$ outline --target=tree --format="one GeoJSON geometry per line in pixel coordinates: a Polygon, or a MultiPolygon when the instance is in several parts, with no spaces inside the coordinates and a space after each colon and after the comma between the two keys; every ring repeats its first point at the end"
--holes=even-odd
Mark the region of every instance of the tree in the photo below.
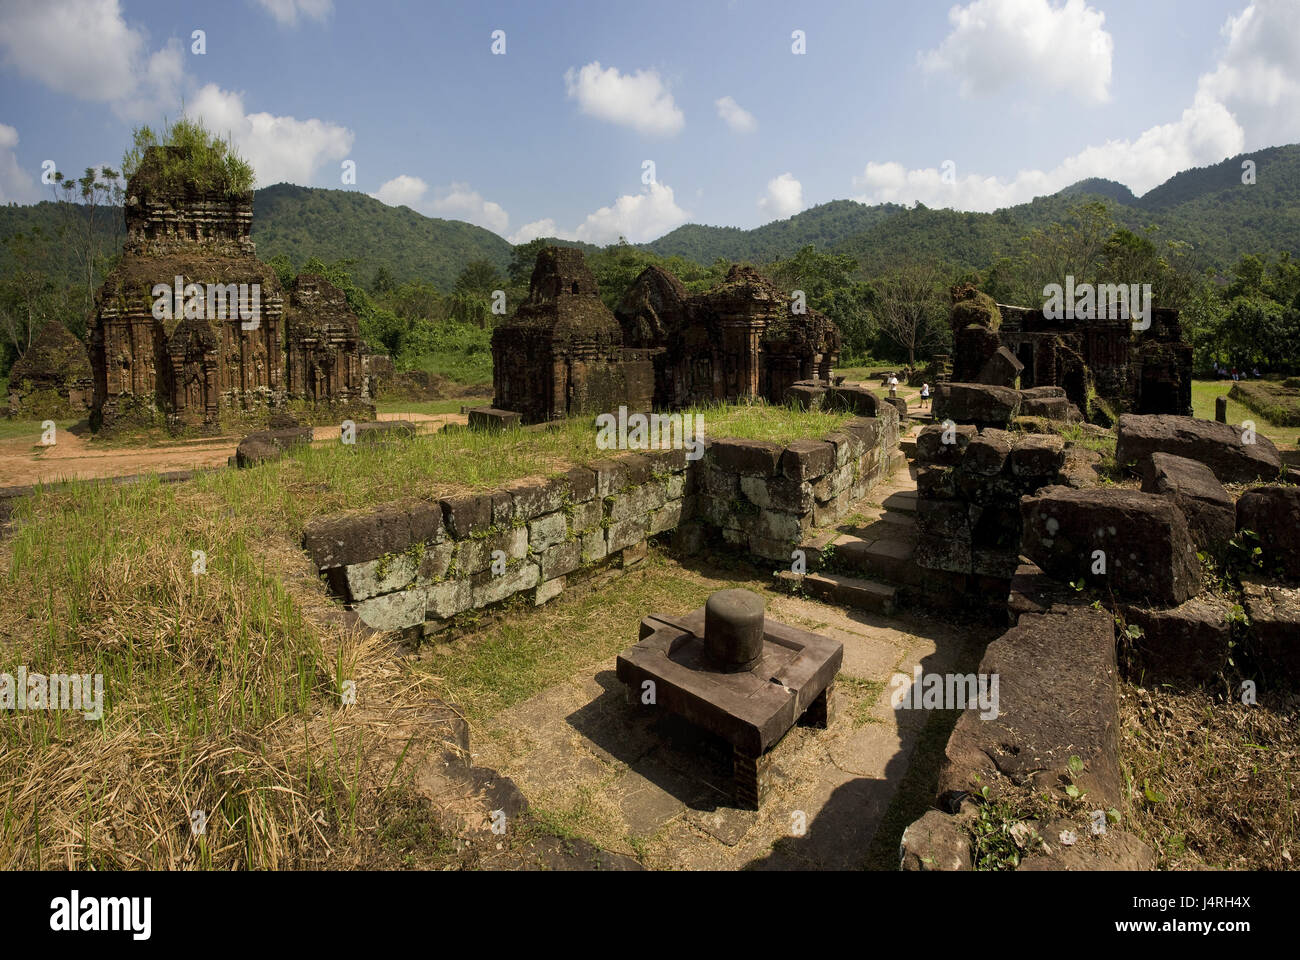
{"type": "Polygon", "coordinates": [[[816,309],[823,310],[834,292],[850,286],[852,282],[851,277],[859,268],[858,261],[853,256],[818,253],[814,244],[807,244],[801,248],[797,254],[789,259],[776,261],[768,266],[767,273],[776,284],[787,291],[803,290],[810,304],[816,309]]]}
{"type": "Polygon", "coordinates": [[[43,268],[49,259],[48,237],[36,226],[30,233],[18,233],[4,239],[10,266],[0,284],[0,319],[3,323],[8,357],[10,361],[22,356],[46,321],[57,314],[61,291],[43,268]]]}
{"type": "Polygon", "coordinates": [[[88,167],[81,178],[65,177],[60,171],[54,174],[54,191],[60,213],[62,237],[73,251],[81,284],[79,310],[83,317],[91,311],[101,275],[106,271],[104,220],[120,216],[124,190],[119,173],[106,165],[97,169],[88,167]]]}
{"type": "Polygon", "coordinates": [[[907,352],[909,366],[915,366],[917,353],[942,342],[946,329],[944,287],[944,275],[934,264],[914,263],[903,267],[882,279],[877,287],[877,321],[880,331],[891,341],[907,352]]]}
{"type": "Polygon", "coordinates": [[[473,323],[480,327],[489,326],[491,315],[491,301],[495,291],[502,289],[503,280],[495,265],[486,259],[477,259],[468,263],[457,278],[451,298],[450,307],[451,316],[459,322],[473,323]]]}
{"type": "Polygon", "coordinates": [[[513,248],[511,259],[507,272],[509,282],[512,287],[520,287],[527,289],[536,263],[536,259],[541,250],[553,243],[546,238],[537,238],[524,244],[518,245],[513,248]]]}

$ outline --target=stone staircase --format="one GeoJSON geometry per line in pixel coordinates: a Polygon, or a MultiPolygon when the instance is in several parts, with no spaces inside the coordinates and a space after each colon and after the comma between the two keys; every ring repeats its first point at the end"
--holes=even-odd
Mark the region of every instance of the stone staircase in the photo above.
{"type": "Polygon", "coordinates": [[[913,419],[910,430],[902,442],[893,473],[869,492],[867,499],[858,505],[853,515],[836,524],[814,529],[800,546],[805,555],[807,573],[782,571],[777,577],[788,589],[798,590],[838,604],[888,616],[912,597],[923,593],[931,574],[916,565],[913,559],[916,539],[916,499],[915,435],[925,423],[913,419]]]}

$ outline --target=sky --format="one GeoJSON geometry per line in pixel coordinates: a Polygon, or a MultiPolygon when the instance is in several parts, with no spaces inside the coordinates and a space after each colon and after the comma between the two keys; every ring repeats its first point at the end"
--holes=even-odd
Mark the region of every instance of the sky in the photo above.
{"type": "Polygon", "coordinates": [[[974,0],[967,2],[701,0],[405,3],[376,0],[0,0],[0,203],[31,203],[52,196],[41,172],[119,164],[134,127],[188,114],[230,138],[254,167],[259,187],[279,182],[359,191],[431,216],[470,221],[515,242],[549,235],[598,243],[650,241],[687,222],[751,228],[838,198],[987,211],[1030,200],[1092,175],[1117,180],[1141,195],[1177,172],[1268,146],[1300,142],[1300,0],[974,0]]]}

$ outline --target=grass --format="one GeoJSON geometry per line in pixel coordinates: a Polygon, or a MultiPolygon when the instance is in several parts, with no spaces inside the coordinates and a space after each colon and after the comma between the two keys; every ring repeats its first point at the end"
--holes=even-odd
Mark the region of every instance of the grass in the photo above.
{"type": "Polygon", "coordinates": [[[1292,870],[1300,859],[1300,800],[1296,794],[1296,758],[1300,751],[1300,730],[1294,697],[1248,706],[1203,690],[1178,691],[1125,685],[1121,689],[1121,759],[1132,807],[1130,826],[1154,848],[1159,869],[1292,870]]]}
{"type": "MultiPolygon", "coordinates": [[[[660,551],[652,549],[638,569],[619,579],[617,589],[597,590],[566,596],[565,602],[547,607],[525,618],[505,618],[459,636],[453,646],[433,652],[423,668],[435,675],[472,723],[485,724],[491,717],[536,695],[540,691],[571,678],[584,665],[609,660],[636,640],[634,625],[629,632],[609,629],[609,624],[633,625],[653,611],[691,609],[701,606],[718,586],[671,564],[660,551]]],[[[733,584],[772,597],[770,579],[752,579],[752,573],[733,584]]]]}
{"type": "Polygon", "coordinates": [[[376,407],[378,413],[439,415],[450,414],[459,414],[462,407],[491,406],[491,395],[480,397],[461,397],[442,400],[420,401],[408,401],[398,400],[377,402],[376,407]]]}
{"type": "MultiPolygon", "coordinates": [[[[1227,421],[1237,425],[1248,419],[1255,421],[1257,433],[1266,437],[1278,446],[1292,447],[1296,445],[1296,428],[1285,428],[1276,424],[1262,415],[1251,410],[1237,400],[1228,398],[1227,421]]],[[[1232,386],[1232,380],[1192,380],[1193,415],[1199,418],[1215,420],[1215,401],[1219,395],[1227,396],[1232,386]]]]}
{"type": "MultiPolygon", "coordinates": [[[[333,624],[335,606],[296,543],[310,517],[406,496],[434,496],[451,489],[495,487],[514,477],[549,473],[569,463],[600,459],[592,424],[564,423],[554,431],[444,432],[390,444],[310,447],[255,469],[205,472],[185,484],[77,482],[44,486],[16,503],[12,526],[0,544],[0,672],[95,673],[104,677],[104,713],[96,723],[66,711],[0,711],[0,869],[248,868],[276,869],[413,863],[412,844],[435,828],[416,815],[408,826],[380,830],[427,754],[441,754],[439,731],[424,705],[447,688],[482,711],[530,696],[583,658],[607,657],[629,641],[606,624],[636,620],[651,608],[703,603],[707,585],[668,579],[651,595],[591,596],[577,619],[554,627],[535,619],[493,627],[476,646],[443,664],[447,679],[395,664],[379,642],[333,624]],[[344,680],[356,681],[358,705],[341,704],[344,680]],[[206,814],[206,834],[191,832],[191,813],[206,814]],[[194,573],[195,550],[203,551],[207,569],[194,573]]],[[[705,410],[708,432],[786,440],[829,433],[845,418],[756,406],[705,410]]]]}
{"type": "Polygon", "coordinates": [[[332,606],[277,520],[245,499],[248,484],[232,471],[182,484],[69,484],[16,503],[13,531],[0,548],[0,672],[99,673],[104,685],[103,717],[96,722],[67,711],[0,712],[0,869],[248,868],[268,869],[374,863],[379,810],[388,792],[405,788],[392,753],[365,704],[410,705],[428,697],[429,681],[379,669],[378,643],[339,629],[322,629],[320,613],[332,606]],[[342,707],[340,693],[345,678],[357,681],[360,707],[342,707]],[[207,819],[202,836],[190,830],[195,810],[207,819]],[[193,550],[205,552],[206,571],[195,574],[193,550]]]}
{"type": "MultiPolygon", "coordinates": [[[[4,440],[29,437],[33,446],[38,445],[43,432],[42,427],[43,421],[25,420],[13,420],[0,418],[0,440],[4,440]]],[[[55,421],[57,431],[62,432],[67,430],[78,421],[70,420],[55,421]]]]}
{"type": "Polygon", "coordinates": [[[1229,397],[1238,400],[1258,416],[1280,426],[1293,428],[1300,427],[1300,389],[1272,381],[1243,381],[1233,385],[1229,397]]]}

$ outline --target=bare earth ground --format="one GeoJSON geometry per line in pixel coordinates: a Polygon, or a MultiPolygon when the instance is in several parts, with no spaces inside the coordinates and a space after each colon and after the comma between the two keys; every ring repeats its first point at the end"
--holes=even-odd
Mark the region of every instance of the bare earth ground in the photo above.
{"type": "MultiPolygon", "coordinates": [[[[34,425],[32,436],[0,439],[0,486],[17,486],[71,479],[87,479],[224,466],[234,453],[242,436],[229,436],[178,442],[148,447],[106,446],[89,439],[89,431],[58,430],[54,446],[40,446],[40,430],[34,425]]],[[[434,430],[447,423],[467,423],[467,417],[457,414],[379,413],[378,420],[409,420],[421,424],[421,430],[434,430]]],[[[338,438],[337,426],[320,426],[314,430],[314,442],[321,443],[338,438]]]]}

